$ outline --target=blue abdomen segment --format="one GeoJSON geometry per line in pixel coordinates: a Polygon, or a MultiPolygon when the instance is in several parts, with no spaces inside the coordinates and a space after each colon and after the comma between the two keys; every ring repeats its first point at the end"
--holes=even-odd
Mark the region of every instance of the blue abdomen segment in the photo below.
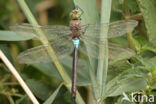
{"type": "Polygon", "coordinates": [[[77,39],[73,39],[74,48],[78,48],[79,44],[79,40],[77,39]]]}

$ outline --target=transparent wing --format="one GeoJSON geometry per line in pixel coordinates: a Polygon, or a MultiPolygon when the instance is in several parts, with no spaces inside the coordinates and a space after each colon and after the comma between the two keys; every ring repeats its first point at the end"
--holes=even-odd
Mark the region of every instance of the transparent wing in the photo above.
{"type": "Polygon", "coordinates": [[[69,35],[70,34],[69,27],[67,26],[59,25],[45,26],[35,25],[29,24],[23,23],[25,24],[18,24],[10,26],[10,29],[15,32],[17,32],[15,33],[24,37],[22,38],[24,38],[29,35],[34,37],[35,39],[39,39],[38,34],[37,36],[38,32],[36,31],[40,30],[45,34],[49,41],[50,40],[55,40],[63,36],[69,35]]]}
{"type": "MultiPolygon", "coordinates": [[[[52,61],[49,56],[45,48],[49,45],[41,45],[39,46],[38,46],[34,48],[29,49],[21,53],[17,56],[17,59],[19,63],[27,64],[31,64],[36,63],[44,62],[44,63],[52,61]]],[[[72,41],[64,41],[64,38],[63,38],[61,39],[60,39],[51,43],[50,45],[51,45],[57,57],[57,58],[61,59],[59,58],[63,58],[67,55],[71,54],[73,50],[73,45],[72,41]]]]}
{"type": "Polygon", "coordinates": [[[118,37],[123,35],[129,32],[132,32],[135,27],[137,26],[138,22],[134,20],[121,20],[123,21],[119,21],[108,24],[102,24],[86,25],[82,26],[82,34],[84,34],[80,37],[82,38],[86,37],[86,39],[89,38],[99,38],[103,39],[106,37],[102,36],[104,35],[100,36],[100,31],[106,32],[108,28],[108,38],[118,37]]]}
{"type": "Polygon", "coordinates": [[[109,60],[114,60],[112,59],[120,60],[129,58],[135,55],[135,53],[132,49],[118,45],[117,44],[109,43],[109,60]]]}
{"type": "Polygon", "coordinates": [[[82,27],[82,32],[84,33],[81,37],[82,42],[80,43],[83,44],[79,46],[81,52],[85,54],[90,56],[91,57],[101,59],[105,57],[99,57],[99,48],[106,48],[106,46],[109,50],[109,59],[116,59],[114,58],[122,59],[130,57],[134,55],[135,54],[131,49],[120,46],[115,44],[109,43],[107,47],[105,44],[106,39],[102,36],[100,36],[100,32],[103,31],[105,32],[107,28],[109,28],[108,33],[108,38],[111,38],[121,36],[128,32],[129,32],[133,31],[134,27],[136,27],[138,22],[134,20],[122,20],[124,21],[119,21],[108,24],[92,25],[86,25],[82,27]],[[89,49],[89,53],[88,51],[89,49]]]}
{"type": "Polygon", "coordinates": [[[116,58],[120,59],[124,59],[129,58],[135,55],[135,52],[134,51],[130,49],[116,44],[110,43],[109,43],[107,47],[103,42],[97,41],[96,43],[94,39],[94,41],[85,40],[87,41],[81,41],[80,45],[81,44],[80,46],[79,44],[79,50],[84,54],[90,57],[97,59],[102,59],[105,57],[99,57],[99,49],[102,48],[108,48],[109,50],[109,59],[111,60],[116,58]]]}

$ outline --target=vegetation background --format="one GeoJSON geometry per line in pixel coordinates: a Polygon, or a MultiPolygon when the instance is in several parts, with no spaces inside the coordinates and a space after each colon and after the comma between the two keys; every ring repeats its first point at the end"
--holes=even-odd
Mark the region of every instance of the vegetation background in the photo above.
{"type": "MultiPolygon", "coordinates": [[[[40,45],[40,42],[36,40],[29,40],[23,39],[24,41],[20,38],[15,36],[14,32],[10,31],[9,26],[13,24],[26,22],[30,22],[30,15],[24,12],[24,7],[20,1],[25,2],[22,0],[0,0],[0,48],[12,63],[15,67],[22,77],[26,82],[40,103],[51,104],[72,104],[76,103],[83,104],[81,103],[93,104],[97,103],[102,104],[132,104],[132,102],[122,101],[122,92],[126,92],[128,95],[132,92],[140,92],[143,94],[156,96],[156,12],[156,0],[112,0],[110,7],[107,0],[100,1],[102,0],[53,0],[24,0],[40,25],[69,25],[70,17],[69,19],[69,14],[74,7],[74,4],[80,6],[84,11],[85,16],[81,19],[84,24],[89,23],[94,23],[101,20],[99,18],[102,14],[103,8],[102,2],[107,4],[108,8],[107,13],[111,13],[110,22],[126,19],[133,19],[139,22],[133,33],[129,33],[125,36],[108,40],[114,43],[119,44],[123,46],[131,48],[135,53],[133,56],[128,56],[123,58],[117,57],[109,62],[108,67],[109,65],[107,76],[106,90],[99,95],[93,87],[97,86],[96,77],[96,70],[90,70],[88,62],[85,55],[80,52],[80,56],[78,68],[78,90],[81,96],[77,98],[76,102],[72,101],[71,96],[70,87],[64,83],[69,81],[64,80],[60,74],[57,67],[52,63],[43,63],[28,65],[20,65],[16,58],[19,53],[27,49],[40,45]],[[85,21],[83,18],[86,16],[85,21]],[[101,102],[101,98],[104,99],[101,102]],[[111,11],[109,9],[111,6],[111,11]]],[[[21,87],[18,83],[15,78],[10,72],[3,62],[1,60],[0,65],[0,104],[31,104],[31,102],[21,87]]],[[[69,76],[71,76],[72,64],[72,57],[70,56],[65,59],[60,60],[61,65],[69,76]]],[[[141,102],[135,104],[155,104],[156,102],[151,103],[149,102],[141,102]]],[[[94,60],[94,64],[98,63],[94,60]]]]}

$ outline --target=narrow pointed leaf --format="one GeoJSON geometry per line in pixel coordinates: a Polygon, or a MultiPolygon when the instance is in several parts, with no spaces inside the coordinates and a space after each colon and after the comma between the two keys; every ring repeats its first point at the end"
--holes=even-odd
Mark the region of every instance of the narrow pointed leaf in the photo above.
{"type": "Polygon", "coordinates": [[[54,92],[43,104],[52,104],[56,97],[59,91],[63,84],[60,84],[60,85],[54,92]]]}

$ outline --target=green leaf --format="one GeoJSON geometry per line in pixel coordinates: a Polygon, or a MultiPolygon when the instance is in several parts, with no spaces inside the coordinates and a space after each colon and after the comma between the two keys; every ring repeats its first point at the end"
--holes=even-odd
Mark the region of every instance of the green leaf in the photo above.
{"type": "Polygon", "coordinates": [[[135,47],[138,53],[140,53],[146,51],[151,51],[155,53],[156,53],[156,46],[152,45],[154,44],[148,42],[145,38],[141,36],[138,36],[133,39],[133,40],[135,44],[135,47]]]}
{"type": "Polygon", "coordinates": [[[48,98],[48,96],[50,93],[51,92],[50,87],[47,86],[47,85],[40,81],[32,79],[28,79],[30,80],[26,80],[26,82],[31,90],[36,96],[42,100],[44,100],[48,98]]]}
{"type": "Polygon", "coordinates": [[[146,69],[151,72],[152,72],[156,71],[156,56],[149,59],[150,58],[144,58],[143,60],[143,64],[144,64],[146,68],[144,69],[146,69]]]}
{"type": "Polygon", "coordinates": [[[32,104],[28,98],[27,95],[25,95],[23,96],[17,100],[16,99],[16,104],[32,104]]]}
{"type": "Polygon", "coordinates": [[[116,47],[118,46],[115,47],[119,49],[120,50],[113,51],[113,49],[111,50],[109,50],[110,56],[109,54],[110,58],[111,62],[110,60],[109,65],[111,65],[122,60],[123,60],[127,59],[136,55],[136,54],[132,49],[120,46],[116,47]],[[119,53],[121,54],[118,54],[119,53]],[[113,59],[111,59],[111,58],[112,58],[113,59]]]}
{"type": "Polygon", "coordinates": [[[18,41],[29,40],[33,38],[33,36],[31,35],[23,35],[25,36],[21,35],[17,35],[15,32],[9,31],[0,31],[0,40],[3,41],[18,41]]]}
{"type": "Polygon", "coordinates": [[[122,73],[120,72],[126,71],[124,70],[129,69],[133,67],[133,65],[127,61],[120,61],[112,65],[109,65],[108,74],[107,78],[108,76],[107,80],[108,82],[112,80],[114,78],[120,74],[122,73]]]}
{"type": "Polygon", "coordinates": [[[152,51],[152,52],[156,53],[156,46],[153,45],[149,43],[147,44],[146,44],[141,48],[144,50],[152,51]]]}
{"type": "Polygon", "coordinates": [[[137,53],[141,53],[141,45],[137,39],[133,39],[134,45],[135,43],[135,48],[137,52],[137,53]]]}
{"type": "Polygon", "coordinates": [[[129,8],[132,13],[136,13],[139,12],[139,8],[137,4],[137,1],[135,0],[127,0],[127,4],[129,8]]]}
{"type": "Polygon", "coordinates": [[[53,93],[43,104],[52,104],[56,97],[59,91],[63,84],[60,84],[60,85],[53,93]]]}
{"type": "MultiPolygon", "coordinates": [[[[122,100],[123,96],[121,96],[116,100],[118,101],[114,104],[135,104],[135,103],[127,101],[128,100],[122,100]]],[[[131,97],[129,96],[128,96],[129,98],[131,97]]]]}
{"type": "Polygon", "coordinates": [[[146,38],[142,36],[135,36],[134,40],[138,42],[140,46],[141,44],[141,46],[147,43],[148,42],[146,38]]]}
{"type": "Polygon", "coordinates": [[[127,70],[113,79],[107,83],[106,90],[106,96],[104,97],[116,96],[120,95],[124,92],[130,92],[137,91],[146,87],[147,83],[146,79],[144,78],[146,74],[144,73],[140,70],[128,69],[130,70],[127,70]]]}
{"type": "Polygon", "coordinates": [[[145,50],[142,49],[142,45],[143,46],[149,42],[143,37],[141,36],[135,36],[137,37],[133,38],[133,43],[134,41],[135,47],[136,49],[138,54],[139,54],[143,51],[145,50]]]}
{"type": "Polygon", "coordinates": [[[147,83],[146,79],[141,77],[141,78],[133,76],[132,77],[121,80],[123,81],[117,82],[112,82],[115,84],[112,86],[107,85],[107,87],[110,87],[110,89],[108,89],[106,94],[108,95],[106,95],[107,97],[110,96],[108,97],[112,96],[116,96],[120,95],[124,92],[131,92],[140,90],[146,87],[147,83]]]}
{"type": "Polygon", "coordinates": [[[112,3],[112,10],[120,13],[122,9],[123,1],[119,0],[113,0],[112,3]]]}
{"type": "MultiPolygon", "coordinates": [[[[99,60],[98,59],[97,76],[97,80],[100,87],[99,86],[100,90],[100,96],[102,96],[102,101],[106,93],[105,91],[106,87],[107,78],[108,64],[108,60],[109,56],[108,55],[108,51],[109,51],[107,47],[108,45],[108,40],[105,40],[104,43],[106,45],[105,49],[104,47],[103,49],[101,45],[99,45],[99,57],[103,57],[105,59],[99,60]]],[[[103,0],[101,3],[101,19],[100,23],[108,23],[110,22],[111,8],[112,0],[103,0]]],[[[102,28],[100,32],[100,37],[104,36],[104,38],[107,38],[108,32],[109,28],[105,28],[104,31],[102,28]]]]}
{"type": "Polygon", "coordinates": [[[60,75],[54,65],[50,62],[51,63],[38,63],[31,65],[34,66],[36,69],[37,67],[37,70],[41,71],[43,73],[48,76],[52,78],[54,78],[54,77],[59,80],[63,80],[62,79],[60,75]]]}
{"type": "Polygon", "coordinates": [[[155,14],[156,8],[156,1],[154,0],[137,0],[139,1],[139,5],[142,13],[143,13],[143,18],[144,16],[145,24],[147,29],[148,35],[149,33],[149,38],[152,43],[156,44],[156,12],[155,14]]]}

